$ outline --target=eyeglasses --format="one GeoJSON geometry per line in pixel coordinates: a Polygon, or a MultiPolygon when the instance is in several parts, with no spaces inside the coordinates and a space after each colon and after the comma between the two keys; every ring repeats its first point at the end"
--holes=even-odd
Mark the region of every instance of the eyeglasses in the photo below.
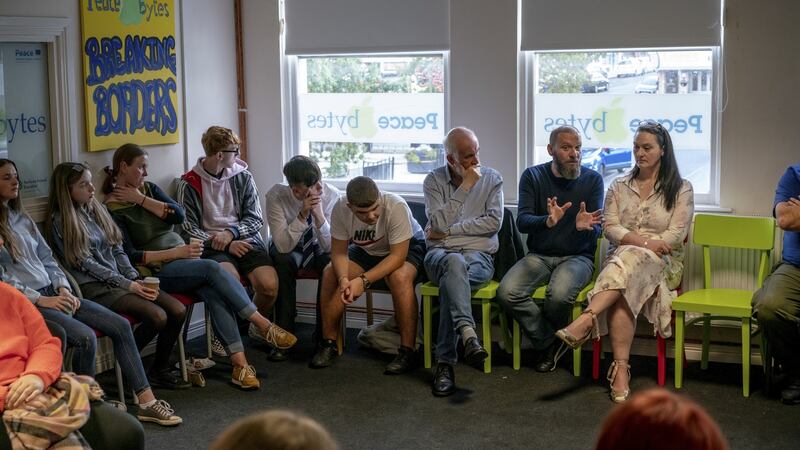
{"type": "Polygon", "coordinates": [[[232,153],[235,155],[239,155],[240,153],[240,149],[238,145],[231,150],[221,150],[222,153],[232,153]]]}

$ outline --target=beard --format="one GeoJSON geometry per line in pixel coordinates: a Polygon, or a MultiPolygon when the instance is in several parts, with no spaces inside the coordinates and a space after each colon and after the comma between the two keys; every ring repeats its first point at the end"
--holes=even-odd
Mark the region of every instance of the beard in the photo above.
{"type": "Polygon", "coordinates": [[[556,158],[552,159],[555,165],[556,171],[563,177],[567,179],[572,180],[577,179],[580,175],[582,169],[579,163],[575,169],[570,168],[565,164],[564,164],[556,158]]]}

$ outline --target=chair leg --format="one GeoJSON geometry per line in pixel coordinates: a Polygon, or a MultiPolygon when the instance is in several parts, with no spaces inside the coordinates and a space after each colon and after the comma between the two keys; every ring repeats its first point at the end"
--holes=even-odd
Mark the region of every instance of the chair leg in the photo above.
{"type": "Polygon", "coordinates": [[[666,340],[659,334],[657,334],[657,356],[658,370],[657,377],[659,386],[664,386],[665,382],[666,362],[666,340]]]}
{"type": "Polygon", "coordinates": [[[592,340],[593,346],[592,371],[592,377],[595,381],[599,379],[600,369],[600,360],[602,353],[602,342],[601,338],[592,340]]]}
{"type": "Polygon", "coordinates": [[[765,378],[764,383],[764,389],[768,395],[771,391],[771,387],[773,371],[773,363],[766,336],[763,330],[761,330],[761,339],[760,343],[762,363],[765,378]]]}
{"type": "Polygon", "coordinates": [[[484,362],[484,373],[491,373],[492,340],[491,339],[491,304],[489,299],[484,299],[482,302],[482,314],[483,344],[488,354],[488,356],[484,362]]]}
{"type": "Polygon", "coordinates": [[[180,361],[179,363],[181,372],[181,376],[184,381],[188,381],[188,371],[186,365],[186,357],[184,341],[183,333],[180,333],[177,340],[180,361]]]}
{"type": "MultiPolygon", "coordinates": [[[[115,357],[115,373],[120,402],[124,404],[125,402],[125,397],[123,381],[122,372],[120,366],[118,362],[115,357]]],[[[136,397],[133,398],[136,400],[136,397]]]]}
{"type": "Polygon", "coordinates": [[[750,318],[742,318],[742,325],[741,329],[742,337],[742,365],[743,387],[743,397],[749,397],[750,393],[750,368],[751,350],[750,335],[751,329],[750,322],[750,318]]]}
{"type": "Polygon", "coordinates": [[[370,326],[373,324],[373,294],[371,290],[366,290],[366,309],[367,325],[370,326]]]}
{"type": "Polygon", "coordinates": [[[520,370],[521,364],[521,339],[519,322],[515,319],[513,319],[513,326],[512,338],[513,370],[520,370]]]}
{"type": "Polygon", "coordinates": [[[432,352],[431,343],[432,337],[431,332],[432,312],[431,307],[432,300],[431,296],[423,296],[423,343],[424,365],[425,368],[431,368],[432,364],[432,352]]]}
{"type": "Polygon", "coordinates": [[[346,307],[342,310],[342,315],[340,319],[340,328],[339,332],[337,336],[337,345],[338,355],[340,356],[343,354],[345,341],[345,336],[347,328],[346,325],[346,307]]]}
{"type": "MultiPolygon", "coordinates": [[[[582,366],[581,357],[581,349],[580,347],[573,350],[573,375],[580,378],[582,366]]],[[[574,321],[581,313],[582,302],[578,302],[576,301],[573,306],[572,313],[572,320],[574,321]]]]}
{"type": "Polygon", "coordinates": [[[212,344],[212,338],[213,328],[210,313],[207,307],[206,308],[204,304],[206,329],[206,337],[207,359],[213,359],[212,344]]]}
{"type": "MultiPolygon", "coordinates": [[[[701,369],[706,370],[708,366],[710,339],[710,335],[711,325],[710,320],[704,320],[703,327],[703,338],[701,358],[701,369]]],[[[708,314],[703,314],[707,317],[711,315],[708,314]]]]}
{"type": "Polygon", "coordinates": [[[683,357],[684,353],[684,327],[685,311],[677,311],[675,318],[675,351],[674,355],[675,367],[674,384],[676,389],[680,389],[682,385],[683,371],[683,365],[684,361],[683,357]]]}

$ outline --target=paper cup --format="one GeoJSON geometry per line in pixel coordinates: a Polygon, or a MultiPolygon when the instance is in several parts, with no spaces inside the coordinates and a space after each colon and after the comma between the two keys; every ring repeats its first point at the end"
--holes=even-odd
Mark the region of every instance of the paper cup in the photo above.
{"type": "Polygon", "coordinates": [[[160,286],[160,280],[156,277],[146,277],[142,282],[143,285],[148,288],[158,291],[160,286]]]}

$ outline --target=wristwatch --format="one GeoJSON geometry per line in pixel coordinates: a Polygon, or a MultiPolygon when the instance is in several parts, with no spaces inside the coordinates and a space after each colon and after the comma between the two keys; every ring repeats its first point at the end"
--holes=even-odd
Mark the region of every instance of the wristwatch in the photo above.
{"type": "Polygon", "coordinates": [[[362,281],[364,288],[367,289],[371,286],[371,284],[370,280],[366,277],[365,273],[361,273],[359,276],[362,281]]]}

